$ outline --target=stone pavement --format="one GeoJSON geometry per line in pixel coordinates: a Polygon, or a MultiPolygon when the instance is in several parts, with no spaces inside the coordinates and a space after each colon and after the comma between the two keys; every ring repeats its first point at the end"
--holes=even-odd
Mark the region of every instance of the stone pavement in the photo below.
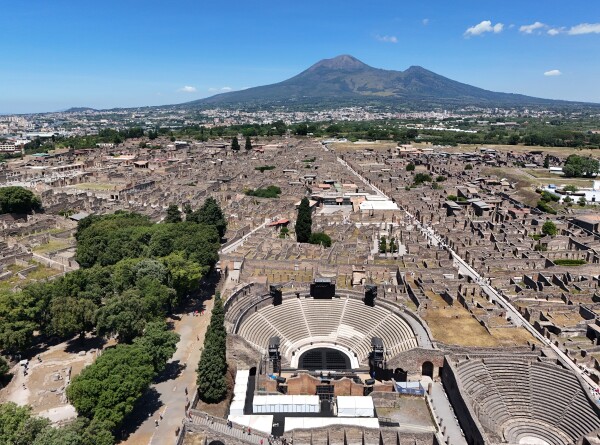
{"type": "Polygon", "coordinates": [[[440,426],[442,435],[448,445],[467,445],[467,444],[449,401],[441,383],[439,382],[434,382],[430,396],[436,419],[440,426]]]}
{"type": "Polygon", "coordinates": [[[182,424],[185,414],[186,401],[193,399],[196,389],[196,371],[206,330],[209,323],[214,300],[210,299],[203,302],[205,306],[205,315],[193,316],[194,307],[188,308],[186,313],[181,314],[181,320],[176,322],[175,331],[181,336],[176,351],[169,362],[175,362],[186,366],[178,376],[152,385],[151,389],[156,390],[159,396],[160,408],[149,416],[127,439],[121,443],[128,445],[146,445],[151,444],[162,445],[175,443],[177,437],[175,433],[182,424]],[[160,421],[156,427],[155,420],[160,421]],[[186,387],[188,394],[185,393],[186,387]]]}

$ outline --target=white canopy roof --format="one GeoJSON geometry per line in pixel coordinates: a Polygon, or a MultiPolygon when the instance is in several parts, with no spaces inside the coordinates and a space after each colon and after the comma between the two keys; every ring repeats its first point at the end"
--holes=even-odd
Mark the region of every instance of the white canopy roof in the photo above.
{"type": "Polygon", "coordinates": [[[338,416],[343,417],[374,417],[374,406],[372,398],[367,396],[337,396],[337,402],[338,416]]]}
{"type": "Polygon", "coordinates": [[[267,434],[271,434],[273,421],[273,415],[229,415],[228,418],[231,422],[248,427],[254,430],[256,430],[267,434]]]}
{"type": "Polygon", "coordinates": [[[285,424],[285,433],[295,429],[304,429],[324,427],[335,425],[347,425],[375,429],[379,429],[379,423],[377,418],[351,418],[329,417],[286,417],[285,424]]]}

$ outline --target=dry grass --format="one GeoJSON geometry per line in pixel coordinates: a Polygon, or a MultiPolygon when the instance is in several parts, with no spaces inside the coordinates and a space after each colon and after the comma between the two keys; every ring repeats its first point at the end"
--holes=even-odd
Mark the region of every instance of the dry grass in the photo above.
{"type": "Polygon", "coordinates": [[[347,152],[365,150],[382,151],[386,151],[397,146],[397,143],[393,141],[388,141],[364,142],[351,143],[353,142],[336,143],[332,144],[332,146],[336,152],[347,152]]]}
{"type": "Polygon", "coordinates": [[[525,329],[520,327],[518,328],[494,328],[490,329],[493,336],[499,341],[501,345],[506,346],[520,346],[527,345],[527,343],[538,343],[536,339],[525,329]]]}
{"type": "Polygon", "coordinates": [[[42,244],[33,248],[32,251],[39,253],[47,253],[56,251],[67,248],[74,245],[67,240],[54,240],[44,244],[42,244]]]}
{"type": "Polygon", "coordinates": [[[486,331],[471,315],[467,310],[461,307],[450,307],[434,309],[428,309],[424,318],[432,332],[435,340],[448,344],[463,346],[488,347],[498,346],[499,342],[486,331]]]}
{"type": "Polygon", "coordinates": [[[424,318],[431,330],[435,339],[448,344],[453,344],[463,346],[497,346],[498,343],[486,330],[466,309],[459,305],[450,306],[439,296],[430,291],[426,291],[425,293],[431,301],[428,305],[424,318]]]}
{"type": "MultiPolygon", "coordinates": [[[[534,146],[512,145],[479,144],[463,144],[456,147],[450,147],[443,150],[452,153],[460,153],[478,151],[479,147],[491,148],[501,152],[507,152],[520,153],[524,154],[533,151],[542,151],[542,152],[561,157],[566,157],[573,153],[582,156],[590,156],[598,158],[600,155],[600,151],[596,149],[582,149],[563,147],[544,147],[534,146]]],[[[417,147],[419,144],[415,144],[417,147]]]]}
{"type": "Polygon", "coordinates": [[[82,183],[75,185],[72,187],[79,189],[86,190],[101,191],[114,190],[115,186],[111,184],[103,183],[82,183]]]}

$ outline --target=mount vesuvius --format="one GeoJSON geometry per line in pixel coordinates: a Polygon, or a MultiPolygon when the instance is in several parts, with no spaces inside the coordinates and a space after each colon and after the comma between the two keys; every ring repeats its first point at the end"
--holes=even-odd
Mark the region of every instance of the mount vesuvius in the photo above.
{"type": "Polygon", "coordinates": [[[493,92],[452,80],[418,66],[412,66],[404,71],[385,70],[372,67],[349,55],[342,55],[334,58],[321,60],[306,70],[287,80],[273,84],[220,94],[180,105],[186,107],[227,106],[247,107],[275,105],[332,106],[382,104],[405,108],[419,108],[465,106],[555,106],[576,105],[571,102],[537,98],[516,94],[493,92]]]}

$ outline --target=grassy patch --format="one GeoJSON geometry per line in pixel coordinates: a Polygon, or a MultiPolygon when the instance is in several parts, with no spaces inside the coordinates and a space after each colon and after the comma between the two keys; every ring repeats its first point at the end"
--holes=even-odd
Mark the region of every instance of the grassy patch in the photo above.
{"type": "Polygon", "coordinates": [[[588,263],[584,260],[578,259],[555,259],[557,260],[553,260],[554,264],[561,266],[579,266],[587,264],[588,263]]]}
{"type": "Polygon", "coordinates": [[[62,240],[60,241],[54,240],[44,244],[42,244],[32,249],[35,253],[46,253],[60,250],[66,248],[70,247],[72,245],[66,240],[62,240]]]}

